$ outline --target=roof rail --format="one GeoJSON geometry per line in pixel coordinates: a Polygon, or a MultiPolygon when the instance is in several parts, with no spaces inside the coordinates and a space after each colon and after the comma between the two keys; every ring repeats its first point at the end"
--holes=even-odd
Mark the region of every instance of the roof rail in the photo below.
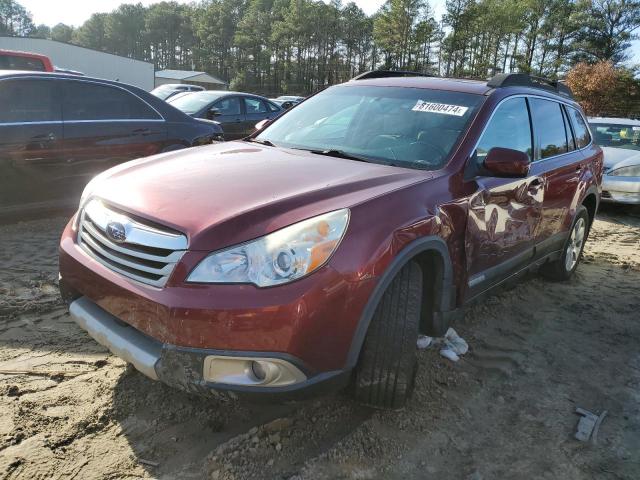
{"type": "Polygon", "coordinates": [[[425,73],[401,70],[373,70],[365,72],[354,77],[350,80],[360,80],[381,78],[400,77],[408,77],[412,76],[427,77],[433,76],[425,73]]]}
{"type": "Polygon", "coordinates": [[[572,92],[568,86],[561,82],[522,73],[501,73],[494,76],[487,82],[487,86],[495,88],[514,86],[521,86],[541,89],[553,92],[571,99],[574,99],[572,92]]]}

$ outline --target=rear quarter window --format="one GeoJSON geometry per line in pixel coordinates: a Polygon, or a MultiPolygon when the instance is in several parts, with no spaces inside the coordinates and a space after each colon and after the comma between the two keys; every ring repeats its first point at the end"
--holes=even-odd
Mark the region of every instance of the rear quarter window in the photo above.
{"type": "Polygon", "coordinates": [[[577,148],[583,148],[587,146],[591,141],[591,137],[586,123],[580,112],[576,109],[571,107],[567,107],[567,111],[573,127],[575,134],[575,139],[577,148]]]}

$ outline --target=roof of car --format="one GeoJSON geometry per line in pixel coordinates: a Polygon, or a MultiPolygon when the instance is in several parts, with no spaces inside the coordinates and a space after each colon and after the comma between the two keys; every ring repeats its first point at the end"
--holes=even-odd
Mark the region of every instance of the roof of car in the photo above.
{"type": "Polygon", "coordinates": [[[433,77],[415,76],[417,77],[405,76],[399,77],[389,77],[383,78],[365,79],[348,82],[344,85],[380,86],[393,87],[418,88],[445,90],[484,95],[493,88],[487,86],[487,81],[433,77]]]}
{"type": "Polygon", "coordinates": [[[32,76],[59,78],[76,80],[93,81],[101,82],[114,85],[138,88],[126,83],[120,82],[115,80],[111,80],[94,77],[84,76],[80,76],[76,74],[57,72],[29,71],[27,70],[0,70],[0,77],[34,77],[32,76]]]}
{"type": "Polygon", "coordinates": [[[640,119],[635,119],[612,117],[589,117],[588,120],[589,122],[598,123],[605,123],[614,124],[627,125],[640,126],[640,119]]]}

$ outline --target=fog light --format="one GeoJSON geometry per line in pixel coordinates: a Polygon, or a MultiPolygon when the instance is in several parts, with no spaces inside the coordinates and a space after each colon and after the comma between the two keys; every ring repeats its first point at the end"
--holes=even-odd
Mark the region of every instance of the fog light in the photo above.
{"type": "Polygon", "coordinates": [[[205,357],[203,367],[203,379],[208,382],[233,385],[258,386],[286,386],[306,380],[306,376],[294,365],[282,359],[270,358],[240,357],[210,355],[205,357]]]}

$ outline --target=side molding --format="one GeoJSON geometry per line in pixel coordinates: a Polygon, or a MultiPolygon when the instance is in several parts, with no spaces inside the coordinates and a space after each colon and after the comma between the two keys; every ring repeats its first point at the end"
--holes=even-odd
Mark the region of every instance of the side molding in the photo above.
{"type": "MultiPolygon", "coordinates": [[[[441,288],[435,288],[440,294],[439,302],[440,310],[433,313],[438,317],[444,317],[452,308],[455,298],[453,294],[453,270],[447,245],[442,238],[435,236],[419,238],[406,246],[392,261],[378,282],[364,309],[353,337],[347,360],[346,368],[351,369],[356,366],[365,337],[376,309],[385,291],[396,275],[412,258],[421,253],[428,251],[435,251],[440,255],[443,261],[443,271],[441,288]]],[[[442,321],[442,318],[437,318],[436,321],[442,321]]]]}

